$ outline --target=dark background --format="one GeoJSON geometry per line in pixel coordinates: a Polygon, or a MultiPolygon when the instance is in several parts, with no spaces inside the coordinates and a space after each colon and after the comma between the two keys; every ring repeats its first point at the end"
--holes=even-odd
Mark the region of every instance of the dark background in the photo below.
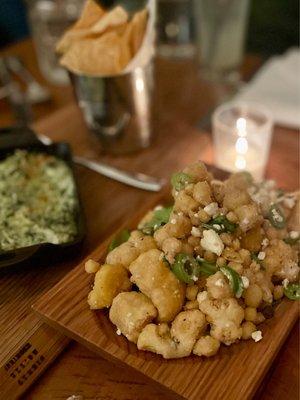
{"type": "MultiPolygon", "coordinates": [[[[299,4],[298,0],[251,0],[249,25],[247,39],[247,52],[256,53],[266,56],[281,53],[291,46],[299,46],[299,4]]],[[[26,10],[24,1],[20,0],[0,0],[0,47],[2,47],[29,36],[29,31],[26,19],[26,10]]]]}

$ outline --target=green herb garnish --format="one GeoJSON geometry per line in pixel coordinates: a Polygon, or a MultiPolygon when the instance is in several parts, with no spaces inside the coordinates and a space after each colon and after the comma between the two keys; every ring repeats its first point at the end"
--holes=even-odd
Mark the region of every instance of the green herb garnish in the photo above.
{"type": "Polygon", "coordinates": [[[181,172],[180,172],[172,175],[171,179],[171,183],[174,189],[178,191],[182,190],[187,184],[192,183],[193,180],[191,176],[185,173],[181,172]]]}
{"type": "Polygon", "coordinates": [[[163,207],[154,211],[153,216],[151,220],[145,223],[141,230],[144,234],[149,235],[153,235],[154,232],[160,227],[164,225],[169,221],[173,208],[172,206],[168,207],[163,207]]]}
{"type": "Polygon", "coordinates": [[[130,232],[126,229],[125,229],[115,236],[115,237],[111,242],[108,248],[109,253],[111,251],[122,244],[123,243],[127,242],[130,236],[130,232]]]}
{"type": "Polygon", "coordinates": [[[202,224],[203,226],[204,227],[208,229],[212,229],[218,233],[222,233],[227,232],[231,233],[235,232],[236,228],[237,228],[237,224],[231,222],[223,215],[219,215],[207,223],[202,224]]]}

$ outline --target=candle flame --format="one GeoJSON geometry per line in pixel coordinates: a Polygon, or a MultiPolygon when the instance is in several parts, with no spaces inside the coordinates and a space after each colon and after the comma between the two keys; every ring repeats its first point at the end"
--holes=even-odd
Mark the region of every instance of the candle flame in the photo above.
{"type": "Polygon", "coordinates": [[[240,117],[240,118],[237,119],[236,124],[237,132],[238,136],[243,137],[245,137],[247,135],[246,128],[247,122],[245,118],[240,117]]]}

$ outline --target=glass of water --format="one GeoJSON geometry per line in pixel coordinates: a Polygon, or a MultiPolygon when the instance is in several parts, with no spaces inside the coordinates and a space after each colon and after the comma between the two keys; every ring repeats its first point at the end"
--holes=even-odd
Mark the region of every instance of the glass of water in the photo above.
{"type": "Polygon", "coordinates": [[[58,65],[58,58],[55,51],[56,44],[64,32],[72,23],[76,21],[82,8],[83,0],[31,0],[27,2],[29,19],[32,34],[37,54],[40,69],[45,78],[51,83],[61,85],[69,83],[68,76],[65,70],[58,65]]]}
{"type": "Polygon", "coordinates": [[[157,0],[157,17],[158,21],[157,25],[158,37],[158,54],[166,58],[184,59],[193,57],[195,53],[193,17],[193,8],[192,6],[193,0],[157,0]]]}
{"type": "Polygon", "coordinates": [[[255,179],[260,180],[263,178],[268,158],[272,138],[273,126],[273,118],[270,112],[261,105],[256,103],[227,103],[217,108],[213,115],[213,132],[214,148],[216,165],[221,168],[230,172],[247,171],[251,173],[255,179]]]}
{"type": "Polygon", "coordinates": [[[239,80],[239,75],[238,70],[241,64],[243,58],[245,37],[249,7],[249,0],[193,0],[196,35],[196,43],[199,63],[204,76],[211,80],[218,81],[225,81],[234,82],[239,80]]]}

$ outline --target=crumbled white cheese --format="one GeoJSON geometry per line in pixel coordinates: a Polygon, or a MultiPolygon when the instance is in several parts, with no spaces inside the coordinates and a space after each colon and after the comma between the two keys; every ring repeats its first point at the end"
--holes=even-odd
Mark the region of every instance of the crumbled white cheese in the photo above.
{"type": "Polygon", "coordinates": [[[287,288],[287,287],[289,283],[289,281],[286,277],[282,282],[283,287],[286,288],[287,288]]]}
{"type": "Polygon", "coordinates": [[[295,206],[295,199],[290,197],[285,197],[283,200],[283,205],[288,208],[291,209],[295,206]]]}
{"type": "Polygon", "coordinates": [[[220,225],[218,224],[214,224],[212,225],[214,229],[219,230],[221,230],[222,229],[220,225]]]}
{"type": "Polygon", "coordinates": [[[121,334],[121,330],[119,328],[116,330],[116,334],[120,336],[121,334]]]}
{"type": "Polygon", "coordinates": [[[260,251],[258,254],[257,258],[260,260],[264,260],[265,258],[265,252],[264,251],[260,251]]]}
{"type": "Polygon", "coordinates": [[[215,286],[222,287],[224,287],[224,281],[222,279],[218,279],[215,283],[215,286]]]}
{"type": "Polygon", "coordinates": [[[197,300],[199,304],[201,303],[208,298],[208,292],[206,291],[201,291],[203,292],[199,292],[197,296],[197,300]]]}
{"type": "Polygon", "coordinates": [[[205,207],[204,206],[204,211],[210,216],[212,216],[217,213],[218,209],[218,203],[214,202],[209,204],[205,207]]]}
{"type": "Polygon", "coordinates": [[[195,282],[198,281],[198,277],[196,276],[192,276],[192,280],[195,282]]]}
{"type": "Polygon", "coordinates": [[[170,223],[171,221],[171,224],[176,224],[176,219],[171,219],[170,223]]]}
{"type": "Polygon", "coordinates": [[[191,235],[195,237],[201,237],[201,232],[199,228],[193,226],[191,231],[191,235]]]}
{"type": "Polygon", "coordinates": [[[263,248],[267,247],[269,244],[269,239],[267,238],[265,238],[263,239],[261,245],[262,243],[263,248]]]}
{"type": "Polygon", "coordinates": [[[200,242],[203,249],[206,250],[210,251],[220,256],[224,248],[224,244],[219,236],[215,231],[210,229],[211,230],[204,230],[203,233],[203,237],[200,242]]]}
{"type": "Polygon", "coordinates": [[[243,285],[243,286],[246,290],[249,286],[249,282],[250,283],[248,278],[245,276],[241,276],[242,281],[243,285]]]}
{"type": "Polygon", "coordinates": [[[157,205],[154,209],[155,211],[160,210],[163,208],[162,205],[157,205]]]}
{"type": "Polygon", "coordinates": [[[262,332],[260,330],[253,332],[251,335],[252,339],[256,342],[260,341],[261,339],[262,341],[262,332]]]}
{"type": "Polygon", "coordinates": [[[295,231],[291,231],[289,234],[289,236],[293,239],[297,239],[299,236],[299,232],[295,231]]]}
{"type": "Polygon", "coordinates": [[[283,222],[283,218],[274,207],[271,211],[273,219],[274,219],[274,221],[279,223],[283,222]]]}

